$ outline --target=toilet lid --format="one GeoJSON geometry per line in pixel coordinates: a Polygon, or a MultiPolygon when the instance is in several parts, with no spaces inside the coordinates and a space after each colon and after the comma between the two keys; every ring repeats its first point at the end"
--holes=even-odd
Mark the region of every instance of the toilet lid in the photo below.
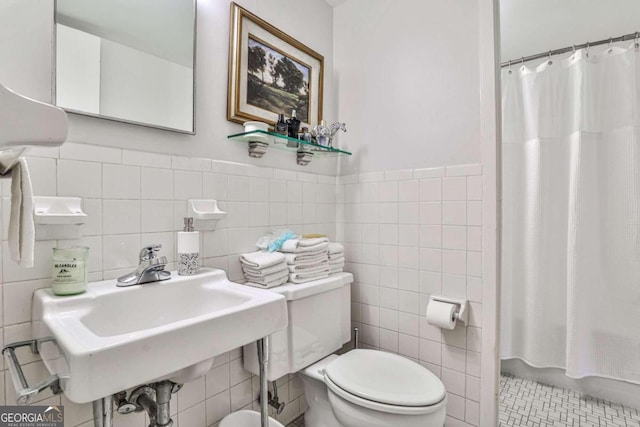
{"type": "Polygon", "coordinates": [[[426,406],[433,405],[442,401],[446,394],[444,386],[438,377],[426,368],[406,358],[394,354],[373,350],[351,350],[326,366],[325,373],[332,382],[347,392],[367,400],[374,401],[390,405],[405,406],[426,406]]]}

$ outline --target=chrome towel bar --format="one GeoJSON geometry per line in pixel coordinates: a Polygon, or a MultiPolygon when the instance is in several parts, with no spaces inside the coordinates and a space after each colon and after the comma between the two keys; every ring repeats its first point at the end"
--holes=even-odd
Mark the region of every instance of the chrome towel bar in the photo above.
{"type": "Polygon", "coordinates": [[[22,347],[30,347],[32,354],[39,354],[39,343],[43,342],[54,341],[54,338],[43,338],[17,342],[7,345],[3,348],[2,353],[7,363],[16,394],[16,400],[19,405],[28,405],[32,403],[38,393],[50,388],[54,394],[58,394],[62,392],[57,375],[52,375],[40,381],[30,388],[16,354],[15,350],[22,347]]]}

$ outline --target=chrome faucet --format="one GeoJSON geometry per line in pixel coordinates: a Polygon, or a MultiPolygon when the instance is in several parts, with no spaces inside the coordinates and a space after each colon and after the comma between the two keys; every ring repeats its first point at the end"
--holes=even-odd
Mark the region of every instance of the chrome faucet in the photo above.
{"type": "Polygon", "coordinates": [[[167,280],[171,278],[171,272],[164,270],[167,260],[165,256],[158,257],[157,254],[163,245],[158,244],[154,244],[144,247],[139,254],[139,266],[132,272],[122,276],[117,279],[117,287],[124,287],[153,282],[167,280]]]}

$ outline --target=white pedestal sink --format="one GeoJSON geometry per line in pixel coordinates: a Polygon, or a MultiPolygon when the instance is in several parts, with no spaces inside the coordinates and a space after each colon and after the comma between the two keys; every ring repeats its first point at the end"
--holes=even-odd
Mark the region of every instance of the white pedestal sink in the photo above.
{"type": "Polygon", "coordinates": [[[171,280],[123,288],[116,286],[115,280],[90,283],[86,293],[74,296],[54,296],[50,290],[39,290],[34,294],[33,309],[33,336],[38,338],[53,337],[53,341],[40,343],[40,354],[50,373],[59,375],[61,388],[70,400],[77,403],[90,402],[134,386],[166,378],[178,381],[194,378],[206,372],[212,358],[225,352],[265,337],[287,326],[286,302],[283,296],[230,282],[222,270],[203,269],[197,276],[179,276],[174,273],[171,280]]]}

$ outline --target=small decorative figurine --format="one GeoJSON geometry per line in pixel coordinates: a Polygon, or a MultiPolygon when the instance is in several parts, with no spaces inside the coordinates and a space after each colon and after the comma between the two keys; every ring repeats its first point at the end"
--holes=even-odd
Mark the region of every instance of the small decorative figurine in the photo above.
{"type": "Polygon", "coordinates": [[[314,127],[312,131],[312,135],[315,139],[318,145],[327,146],[332,147],[333,138],[339,130],[346,132],[346,123],[336,122],[331,125],[327,127],[323,119],[320,124],[314,127]]]}

